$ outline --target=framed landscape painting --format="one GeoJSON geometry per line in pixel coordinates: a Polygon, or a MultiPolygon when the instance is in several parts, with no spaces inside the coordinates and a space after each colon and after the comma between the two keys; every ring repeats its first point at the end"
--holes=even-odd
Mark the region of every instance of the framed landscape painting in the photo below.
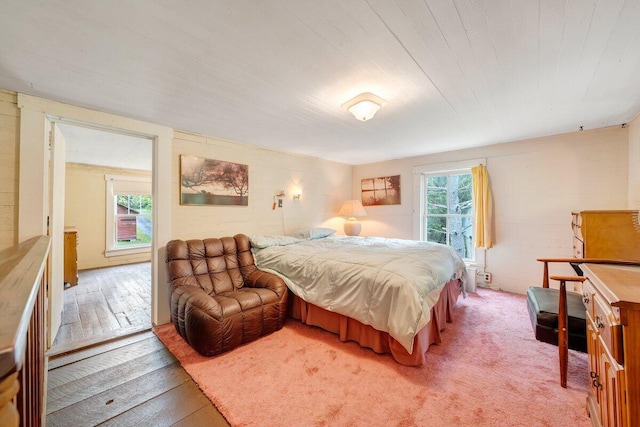
{"type": "Polygon", "coordinates": [[[400,175],[396,175],[392,176],[361,179],[361,199],[363,206],[388,205],[401,204],[400,179],[400,175]]]}
{"type": "Polygon", "coordinates": [[[248,165],[244,165],[235,163],[186,155],[180,155],[180,174],[181,178],[180,195],[180,205],[225,205],[248,206],[248,198],[249,182],[248,165]]]}

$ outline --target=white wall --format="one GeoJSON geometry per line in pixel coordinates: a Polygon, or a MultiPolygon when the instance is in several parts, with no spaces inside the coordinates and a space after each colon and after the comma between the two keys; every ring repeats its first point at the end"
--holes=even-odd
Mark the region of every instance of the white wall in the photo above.
{"type": "MultiPolygon", "coordinates": [[[[413,191],[411,169],[415,166],[486,157],[494,193],[496,212],[497,245],[486,254],[487,270],[494,274],[494,284],[504,289],[522,293],[528,285],[539,283],[542,268],[534,259],[543,256],[567,256],[571,254],[570,211],[578,209],[613,209],[638,208],[640,156],[640,120],[636,117],[625,130],[618,127],[569,134],[353,167],[313,158],[279,153],[183,132],[175,132],[169,155],[165,155],[167,130],[161,127],[34,98],[40,111],[149,134],[161,133],[154,178],[161,201],[157,245],[158,270],[163,270],[165,242],[171,238],[193,238],[228,235],[239,232],[250,234],[272,234],[290,231],[298,226],[323,225],[342,231],[343,219],[335,216],[343,200],[359,196],[361,178],[400,174],[402,178],[402,205],[369,207],[367,217],[363,219],[363,235],[412,238],[413,191]],[[248,164],[250,169],[250,201],[248,207],[199,207],[179,205],[179,154],[189,154],[248,164]],[[282,188],[288,193],[284,209],[272,210],[273,193],[282,188]],[[291,191],[297,184],[303,189],[303,197],[298,203],[291,200],[291,191]],[[164,226],[166,218],[170,225],[164,226]]],[[[0,135],[0,146],[14,172],[1,176],[0,213],[4,219],[0,247],[39,233],[40,221],[16,217],[18,182],[18,129],[22,126],[14,92],[0,92],[0,135]],[[27,229],[21,235],[18,231],[19,226],[27,229]]],[[[159,323],[167,322],[168,312],[164,273],[156,271],[154,298],[158,306],[153,319],[159,323]]],[[[32,169],[33,173],[27,184],[20,182],[24,194],[38,193],[43,170],[32,169]]],[[[42,146],[43,136],[32,132],[22,137],[34,139],[30,147],[36,150],[42,146]]],[[[25,130],[36,121],[29,118],[25,130]]]]}
{"type": "Polygon", "coordinates": [[[65,211],[64,216],[65,226],[75,226],[78,230],[78,269],[82,270],[147,261],[151,260],[151,251],[143,253],[105,257],[106,237],[106,186],[105,175],[109,174],[123,176],[151,177],[151,172],[137,171],[71,163],[66,163],[65,193],[65,211]]]}
{"type": "Polygon", "coordinates": [[[11,247],[17,243],[18,215],[18,199],[19,141],[20,113],[17,104],[17,97],[15,92],[11,92],[0,89],[0,250],[11,247]]]}
{"type": "Polygon", "coordinates": [[[413,208],[412,167],[480,158],[485,158],[494,198],[496,245],[486,253],[486,271],[493,273],[493,285],[512,292],[524,293],[527,287],[539,283],[542,276],[542,266],[534,260],[539,257],[572,256],[571,211],[587,209],[627,209],[629,155],[628,130],[619,126],[470,149],[357,166],[354,167],[353,196],[359,196],[361,178],[401,174],[402,205],[398,206],[367,206],[367,216],[362,220],[363,228],[362,234],[404,238],[413,238],[413,208]]]}
{"type": "Polygon", "coordinates": [[[629,209],[640,209],[640,113],[629,123],[629,155],[629,165],[628,184],[629,188],[628,195],[628,205],[629,209]]]}
{"type": "MultiPolygon", "coordinates": [[[[23,164],[43,166],[22,167],[19,179],[19,214],[16,220],[15,192],[18,186],[17,174],[2,185],[7,194],[6,224],[13,238],[19,240],[42,234],[46,227],[46,164],[44,160],[46,143],[46,114],[78,122],[92,123],[108,130],[113,128],[152,138],[154,142],[153,190],[154,194],[154,233],[152,259],[152,320],[155,325],[169,322],[168,292],[166,283],[164,246],[172,238],[198,238],[238,234],[282,234],[298,227],[320,225],[341,228],[344,220],[336,216],[342,201],[351,197],[352,166],[308,157],[291,155],[182,132],[156,125],[21,94],[15,94],[1,92],[0,115],[7,111],[7,133],[0,132],[0,143],[15,165],[24,158],[23,164]],[[186,154],[248,164],[250,176],[250,198],[248,207],[204,207],[179,205],[179,154],[186,154]],[[284,208],[273,211],[271,206],[275,192],[283,189],[287,192],[284,208]],[[292,202],[291,195],[294,186],[302,189],[303,194],[300,201],[292,202]]],[[[70,224],[76,220],[69,217],[70,224]]]]}
{"type": "Polygon", "coordinates": [[[173,225],[172,230],[173,238],[185,239],[230,236],[239,233],[248,234],[286,234],[300,227],[317,226],[327,226],[342,231],[343,219],[336,216],[341,204],[345,200],[351,198],[352,166],[311,157],[287,154],[189,133],[176,131],[173,143],[172,168],[173,172],[171,192],[173,225]],[[181,154],[245,164],[249,166],[249,206],[183,206],[179,205],[180,173],[179,160],[181,154]],[[272,209],[275,194],[283,189],[286,194],[283,201],[283,208],[272,209]],[[300,201],[293,201],[292,197],[295,187],[303,190],[300,201]]]}

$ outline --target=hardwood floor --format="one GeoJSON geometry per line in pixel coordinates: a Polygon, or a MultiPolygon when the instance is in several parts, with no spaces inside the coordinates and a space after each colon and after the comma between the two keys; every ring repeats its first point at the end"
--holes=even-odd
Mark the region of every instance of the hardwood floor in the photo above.
{"type": "Polygon", "coordinates": [[[79,271],[78,285],[65,289],[62,323],[49,355],[62,353],[72,350],[151,328],[151,279],[150,262],[79,271]]]}
{"type": "Polygon", "coordinates": [[[48,353],[47,412],[46,422],[48,426],[199,426],[228,427],[228,423],[182,368],[179,363],[150,330],[151,326],[150,300],[151,292],[150,262],[97,269],[80,271],[78,285],[65,289],[62,323],[53,346],[48,353]]]}
{"type": "Polygon", "coordinates": [[[147,331],[114,341],[49,359],[47,411],[46,424],[50,426],[197,426],[229,427],[228,423],[182,368],[178,362],[151,331],[147,331]]]}

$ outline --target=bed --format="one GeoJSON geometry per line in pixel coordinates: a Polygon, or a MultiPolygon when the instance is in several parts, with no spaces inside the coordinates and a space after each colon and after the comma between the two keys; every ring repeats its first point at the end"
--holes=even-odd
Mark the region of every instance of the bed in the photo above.
{"type": "Polygon", "coordinates": [[[293,295],[289,304],[289,316],[338,334],[343,341],[354,341],[379,353],[390,353],[396,361],[404,365],[423,365],[428,346],[439,341],[446,322],[452,321],[452,310],[463,288],[466,272],[464,263],[455,250],[448,246],[427,242],[369,237],[353,237],[335,236],[332,229],[312,229],[294,236],[254,236],[250,238],[256,264],[259,268],[276,274],[283,278],[293,295]]]}

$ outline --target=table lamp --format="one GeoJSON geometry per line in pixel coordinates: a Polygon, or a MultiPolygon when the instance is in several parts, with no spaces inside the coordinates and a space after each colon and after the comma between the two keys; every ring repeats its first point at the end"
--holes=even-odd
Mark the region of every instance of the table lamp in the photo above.
{"type": "Polygon", "coordinates": [[[344,231],[346,235],[351,236],[359,236],[361,229],[361,224],[357,221],[356,217],[366,216],[366,212],[363,206],[359,200],[346,200],[339,211],[339,215],[347,217],[347,220],[344,225],[344,231]]]}

